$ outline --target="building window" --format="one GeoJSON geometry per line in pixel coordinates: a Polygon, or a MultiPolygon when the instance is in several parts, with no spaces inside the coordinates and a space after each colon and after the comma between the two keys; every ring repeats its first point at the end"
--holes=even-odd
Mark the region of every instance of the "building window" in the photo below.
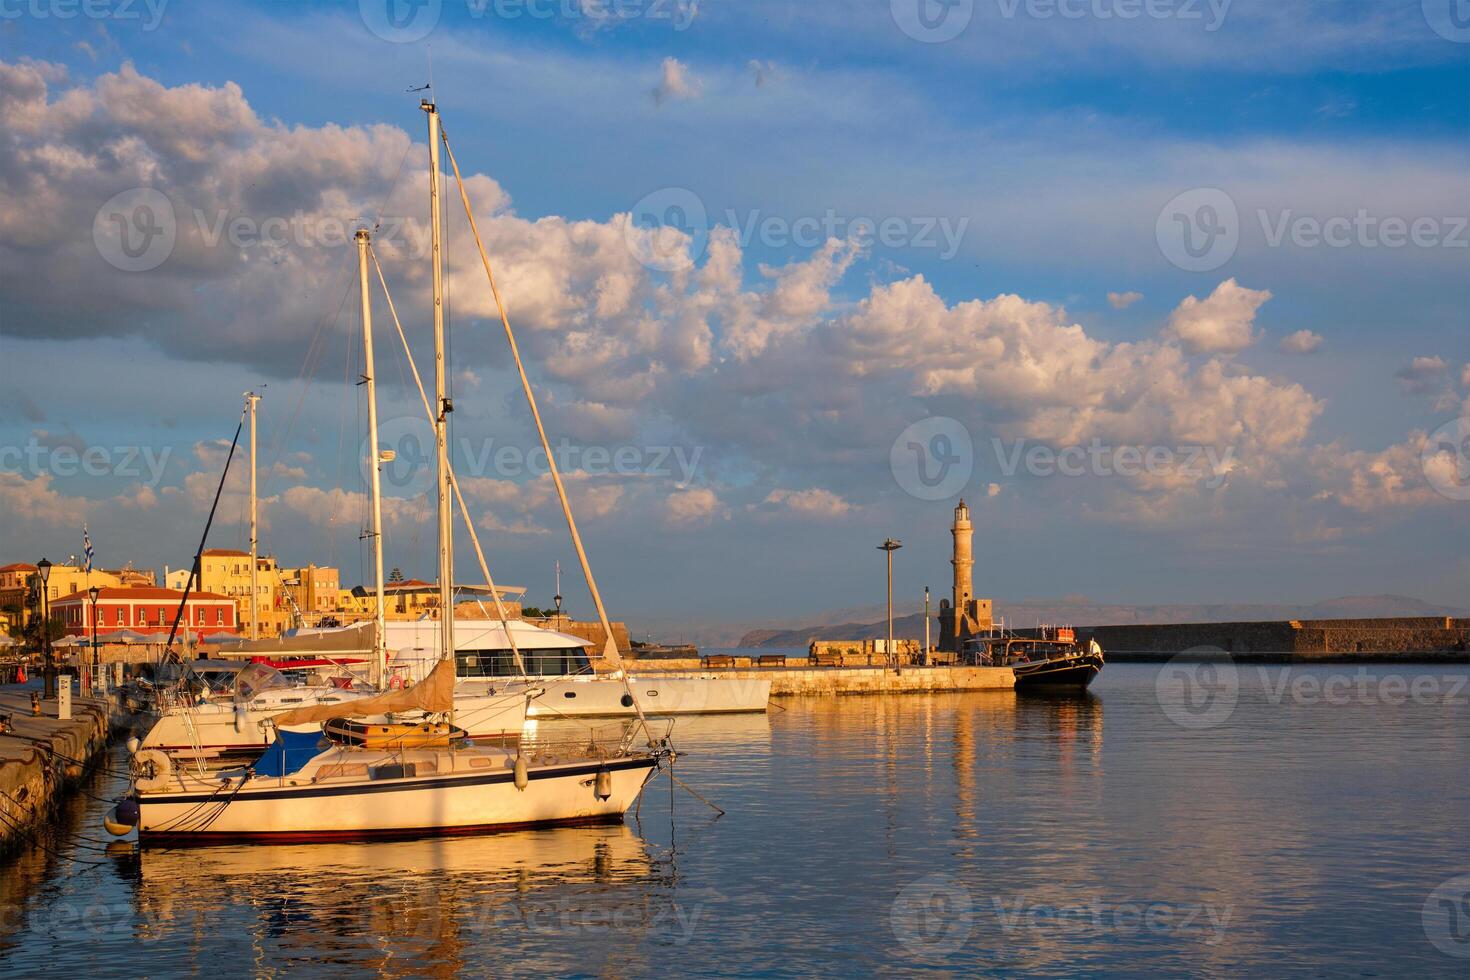
{"type": "MultiPolygon", "coordinates": [[[[216,625],[224,626],[224,611],[222,607],[217,610],[217,621],[216,625]]],[[[448,632],[446,629],[446,633],[448,632]]]]}

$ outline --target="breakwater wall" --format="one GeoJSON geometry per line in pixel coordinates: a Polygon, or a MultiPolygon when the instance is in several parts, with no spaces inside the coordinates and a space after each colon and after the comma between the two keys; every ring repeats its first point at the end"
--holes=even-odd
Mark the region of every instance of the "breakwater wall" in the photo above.
{"type": "Polygon", "coordinates": [[[5,720],[5,732],[0,735],[0,853],[8,852],[22,842],[55,806],[59,797],[84,775],[86,766],[107,746],[110,729],[111,707],[106,699],[73,697],[71,719],[59,719],[56,699],[41,701],[41,715],[32,715],[31,686],[10,686],[0,689],[0,720],[5,720]]]}
{"type": "Polygon", "coordinates": [[[1223,652],[1236,659],[1289,662],[1312,661],[1393,660],[1435,662],[1470,662],[1470,619],[1443,617],[1415,617],[1391,619],[1311,620],[1108,626],[1077,629],[1080,640],[1095,639],[1103,648],[1106,656],[1117,661],[1160,661],[1182,653],[1223,652]]]}

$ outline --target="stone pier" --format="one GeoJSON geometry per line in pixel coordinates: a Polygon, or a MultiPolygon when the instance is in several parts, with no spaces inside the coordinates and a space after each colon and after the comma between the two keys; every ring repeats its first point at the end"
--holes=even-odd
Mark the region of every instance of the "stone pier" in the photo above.
{"type": "Polygon", "coordinates": [[[56,700],[42,700],[40,716],[32,715],[31,691],[37,687],[12,685],[0,687],[0,720],[5,721],[5,732],[0,735],[0,854],[10,850],[51,811],[59,794],[82,776],[86,765],[107,745],[110,727],[110,704],[104,699],[73,697],[71,720],[59,720],[56,700]]]}

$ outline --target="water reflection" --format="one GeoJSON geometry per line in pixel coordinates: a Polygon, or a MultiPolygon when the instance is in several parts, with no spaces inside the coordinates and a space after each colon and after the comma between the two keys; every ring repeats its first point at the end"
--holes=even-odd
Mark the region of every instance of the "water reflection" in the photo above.
{"type": "MultiPolygon", "coordinates": [[[[1452,847],[1470,818],[1470,712],[1463,703],[1330,705],[1273,698],[1271,687],[1245,676],[1229,723],[1204,731],[1179,726],[1162,708],[1152,667],[1110,666],[1089,695],[1036,699],[1001,693],[784,700],[770,715],[679,720],[679,776],[730,813],[716,820],[705,805],[660,779],[625,826],[412,842],[134,852],[87,870],[88,851],[29,855],[0,874],[0,895],[27,908],[0,959],[14,973],[86,973],[97,960],[140,974],[242,969],[266,976],[300,966],[391,975],[536,972],[626,976],[674,972],[856,975],[943,967],[971,975],[1350,972],[1452,976],[1460,965],[1425,941],[1419,911],[1435,886],[1464,868],[1452,847]],[[95,929],[75,925],[89,904],[104,910],[95,929]]],[[[103,803],[78,803],[90,836],[103,803]]]]}
{"type": "Polygon", "coordinates": [[[644,938],[672,921],[672,876],[629,827],[619,826],[522,832],[473,838],[433,839],[375,844],[220,847],[146,851],[119,864],[119,870],[129,881],[140,942],[157,941],[182,932],[196,932],[196,942],[213,941],[222,921],[262,957],[296,963],[347,963],[377,972],[431,971],[452,976],[493,955],[497,938],[536,936],[570,938],[615,929],[644,938]]]}

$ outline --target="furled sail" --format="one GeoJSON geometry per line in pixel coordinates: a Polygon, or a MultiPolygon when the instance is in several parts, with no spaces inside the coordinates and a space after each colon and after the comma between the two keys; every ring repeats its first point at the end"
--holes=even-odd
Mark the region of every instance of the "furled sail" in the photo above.
{"type": "Polygon", "coordinates": [[[439,662],[425,679],[409,688],[389,691],[369,697],[297,708],[275,716],[271,720],[278,725],[299,725],[322,722],[340,718],[367,717],[405,711],[448,712],[452,709],[455,684],[455,668],[452,661],[444,660],[439,662]]]}

